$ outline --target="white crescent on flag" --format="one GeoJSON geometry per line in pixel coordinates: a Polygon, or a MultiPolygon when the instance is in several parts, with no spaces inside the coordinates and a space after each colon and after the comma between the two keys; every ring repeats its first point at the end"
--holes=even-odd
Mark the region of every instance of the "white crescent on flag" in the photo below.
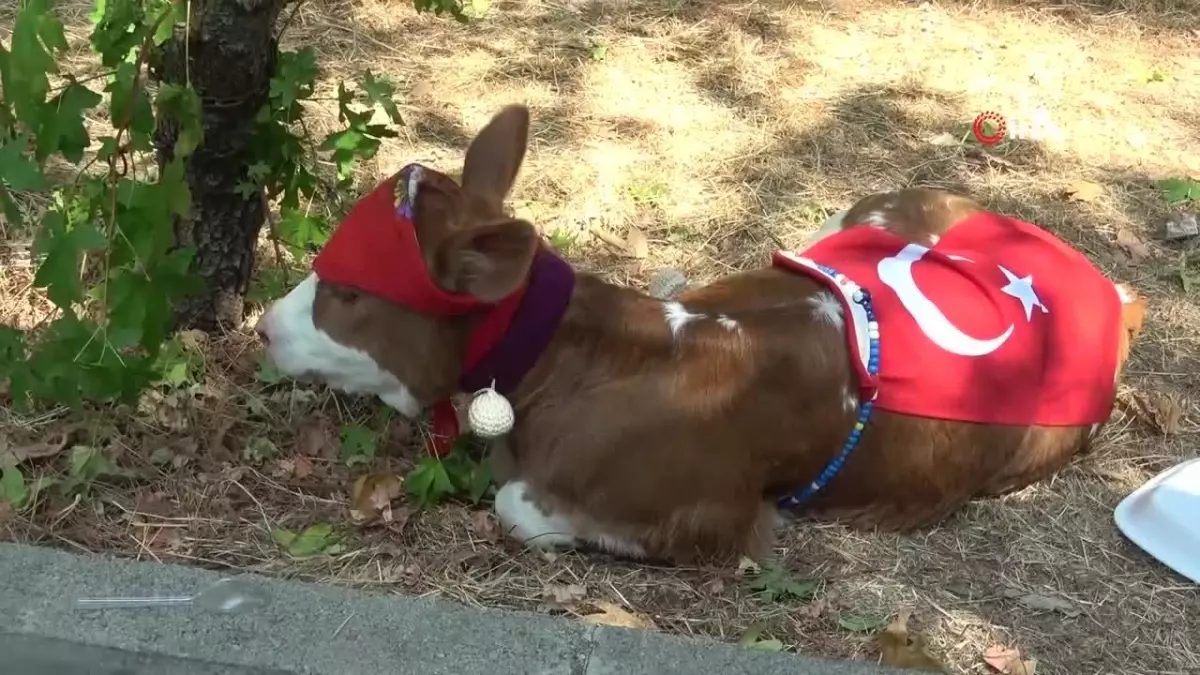
{"type": "MultiPolygon", "coordinates": [[[[905,309],[909,312],[924,335],[940,348],[948,352],[964,356],[978,357],[992,353],[1003,345],[1013,333],[1015,327],[1011,324],[1002,334],[990,339],[983,340],[967,335],[949,320],[935,303],[923,294],[913,278],[913,265],[931,250],[918,244],[910,243],[894,256],[885,258],[878,263],[877,271],[880,281],[894,291],[905,309]]],[[[959,260],[968,260],[959,256],[953,256],[959,260]]]]}

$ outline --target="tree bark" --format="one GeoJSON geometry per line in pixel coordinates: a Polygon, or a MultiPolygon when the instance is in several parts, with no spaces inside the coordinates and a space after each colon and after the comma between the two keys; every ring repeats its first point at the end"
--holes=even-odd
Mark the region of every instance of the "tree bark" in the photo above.
{"type": "MultiPolygon", "coordinates": [[[[256,240],[265,219],[264,201],[258,193],[245,198],[236,188],[246,177],[251,158],[249,149],[255,113],[269,100],[269,84],[276,62],[277,44],[272,31],[286,0],[194,0],[189,33],[186,26],[177,26],[173,37],[163,45],[155,75],[160,81],[177,84],[191,83],[203,106],[203,141],[187,161],[187,178],[193,201],[190,216],[174,220],[176,245],[195,247],[194,268],[206,282],[205,293],[181,301],[176,308],[176,328],[210,331],[239,324],[243,317],[244,299],[253,269],[256,240]]],[[[171,161],[178,128],[174,120],[160,118],[154,139],[160,169],[171,161]]]]}

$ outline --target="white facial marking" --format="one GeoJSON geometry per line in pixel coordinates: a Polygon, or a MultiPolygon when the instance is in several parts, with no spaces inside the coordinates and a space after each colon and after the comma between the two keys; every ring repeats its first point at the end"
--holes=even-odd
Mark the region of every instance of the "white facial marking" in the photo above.
{"type": "Polygon", "coordinates": [[[311,274],[288,294],[275,302],[259,320],[258,329],[265,337],[267,357],[282,373],[295,378],[314,376],[329,386],[353,393],[372,393],[404,415],[413,418],[421,412],[421,406],[406,386],[391,373],[385,370],[365,351],[338,343],[326,332],[316,327],[313,320],[313,308],[318,282],[316,274],[311,274]]]}
{"type": "Polygon", "coordinates": [[[813,306],[815,316],[820,320],[826,321],[840,330],[844,328],[844,312],[842,306],[830,291],[822,290],[808,298],[808,302],[813,306]]]}
{"type": "Polygon", "coordinates": [[[818,229],[805,243],[803,248],[807,249],[823,239],[839,232],[843,229],[844,220],[848,210],[842,210],[828,217],[824,223],[818,229]]]}
{"type": "Polygon", "coordinates": [[[525,481],[518,480],[507,483],[497,491],[495,498],[495,511],[507,534],[513,538],[531,547],[541,549],[570,548],[577,545],[577,539],[570,523],[567,518],[554,514],[546,515],[530,500],[527,493],[528,487],[525,481]]]}
{"type": "Polygon", "coordinates": [[[935,246],[940,240],[940,237],[936,234],[930,233],[928,236],[931,246],[935,246]]]}
{"type": "Polygon", "coordinates": [[[696,314],[687,311],[681,303],[673,301],[664,303],[664,315],[671,331],[673,337],[677,337],[685,325],[693,321],[705,318],[705,314],[696,314]]]}
{"type": "Polygon", "coordinates": [[[737,321],[723,314],[717,316],[717,322],[728,331],[733,332],[740,332],[741,328],[737,321]]]}

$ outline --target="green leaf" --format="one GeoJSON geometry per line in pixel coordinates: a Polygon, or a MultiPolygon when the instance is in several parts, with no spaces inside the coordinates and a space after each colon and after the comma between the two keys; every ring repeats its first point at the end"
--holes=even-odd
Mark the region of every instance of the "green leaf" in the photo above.
{"type": "Polygon", "coordinates": [[[245,460],[253,464],[259,464],[274,457],[278,454],[278,448],[273,442],[266,438],[261,436],[252,436],[243,451],[243,455],[245,460]]]}
{"type": "Polygon", "coordinates": [[[252,286],[246,300],[251,302],[266,303],[286,295],[297,278],[302,278],[306,275],[305,271],[292,269],[290,275],[284,268],[271,266],[260,268],[258,275],[258,283],[252,286]]]}
{"type": "Polygon", "coordinates": [[[176,137],[173,154],[176,159],[184,158],[193,153],[203,141],[202,104],[197,92],[190,86],[162,82],[155,102],[160,118],[171,119],[176,123],[176,137]]]}
{"type": "Polygon", "coordinates": [[[186,22],[188,7],[190,3],[188,0],[167,0],[156,14],[154,21],[148,22],[152,25],[158,21],[158,28],[154,35],[154,45],[161,45],[171,38],[176,24],[186,22]],[[158,17],[165,15],[167,16],[160,21],[158,17]]]}
{"type": "Polygon", "coordinates": [[[765,625],[760,622],[751,625],[739,640],[738,644],[744,647],[763,651],[778,652],[783,650],[784,646],[781,641],[774,639],[764,639],[761,637],[765,629],[765,625]]]}
{"type": "Polygon", "coordinates": [[[257,375],[259,381],[265,384],[272,385],[277,384],[286,380],[286,376],[282,373],[274,363],[264,357],[260,356],[258,360],[259,369],[257,375]]]}
{"type": "Polygon", "coordinates": [[[471,479],[468,489],[468,495],[473,505],[477,505],[487,496],[493,487],[493,476],[490,463],[486,460],[479,463],[471,473],[471,479]]]}
{"type": "Polygon", "coordinates": [[[1157,181],[1157,186],[1169,203],[1177,204],[1193,200],[1200,201],[1200,182],[1181,178],[1170,178],[1157,181]]]}
{"type": "MultiPolygon", "coordinates": [[[[385,77],[376,78],[368,68],[362,75],[358,82],[359,87],[363,90],[366,101],[371,105],[377,105],[381,107],[395,124],[403,124],[403,120],[393,98],[395,89],[391,81],[385,77]]],[[[341,98],[339,91],[339,103],[341,98]]]]}
{"type": "Polygon", "coordinates": [[[320,146],[322,150],[340,150],[355,151],[359,149],[368,138],[367,136],[357,129],[352,128],[330,134],[320,146]]]}
{"type": "Polygon", "coordinates": [[[40,242],[46,254],[35,275],[34,282],[35,287],[46,289],[48,298],[60,308],[65,309],[84,298],[79,277],[82,257],[85,252],[103,248],[107,243],[105,236],[87,222],[69,230],[65,229],[62,214],[56,211],[46,212],[43,221],[43,233],[48,236],[40,242]]]}
{"type": "Polygon", "coordinates": [[[376,452],[376,445],[377,441],[375,433],[369,428],[356,424],[343,425],[341,432],[341,458],[349,465],[368,463],[374,460],[376,452]]]}
{"type": "Polygon", "coordinates": [[[853,632],[871,632],[879,630],[887,625],[887,619],[876,616],[845,615],[840,617],[837,622],[839,627],[845,630],[853,632]]]}
{"type": "Polygon", "coordinates": [[[187,383],[190,379],[190,375],[189,364],[183,360],[172,362],[167,366],[164,372],[164,381],[169,385],[177,387],[187,383]]]}
{"type": "Polygon", "coordinates": [[[16,509],[22,509],[26,504],[30,495],[22,473],[15,464],[0,466],[0,498],[10,503],[16,509]]]}
{"type": "Polygon", "coordinates": [[[48,74],[59,73],[53,52],[65,50],[67,46],[63,24],[52,12],[50,0],[28,0],[21,4],[14,21],[10,45],[11,52],[4,57],[3,80],[5,98],[13,103],[17,118],[31,129],[37,127],[41,112],[41,108],[49,90],[48,74]]]}
{"type": "Polygon", "coordinates": [[[782,568],[776,565],[771,565],[763,568],[756,578],[750,584],[751,590],[756,591],[765,600],[769,602],[777,602],[791,600],[806,602],[813,600],[823,585],[822,580],[797,580],[793,578],[782,568]]]}
{"type": "Polygon", "coordinates": [[[327,551],[335,542],[333,536],[333,526],[327,523],[319,523],[310,526],[298,534],[286,529],[277,529],[272,532],[273,539],[287,550],[288,554],[296,558],[310,557],[327,551]]]}
{"type": "Polygon", "coordinates": [[[462,0],[413,0],[414,8],[419,12],[432,12],[436,15],[447,13],[451,14],[455,19],[461,23],[467,23],[471,20],[463,11],[462,0]]]}
{"type": "Polygon", "coordinates": [[[143,3],[139,0],[97,0],[94,10],[90,17],[94,25],[90,41],[95,51],[101,55],[101,61],[104,66],[111,68],[119,64],[128,65],[127,60],[142,41],[148,29],[143,3]]]}
{"type": "Polygon", "coordinates": [[[490,8],[490,0],[470,0],[471,4],[472,14],[473,17],[483,17],[490,8]]]}
{"type": "Polygon", "coordinates": [[[0,325],[0,383],[7,378],[26,361],[26,356],[25,334],[20,330],[13,327],[0,325]]]}
{"type": "Polygon", "coordinates": [[[39,190],[45,189],[49,185],[38,163],[24,155],[24,151],[28,144],[28,137],[23,135],[13,139],[4,140],[0,146],[0,179],[9,189],[22,191],[39,190]]]}
{"type": "Polygon", "coordinates": [[[37,134],[37,159],[43,159],[58,151],[70,162],[77,163],[82,160],[84,152],[89,144],[89,136],[84,123],[84,113],[100,104],[103,99],[101,95],[76,82],[71,82],[64,90],[44,105],[37,134]]]}
{"type": "Polygon", "coordinates": [[[187,217],[192,207],[191,193],[186,178],[186,170],[183,160],[185,156],[178,153],[179,142],[177,140],[177,153],[174,159],[164,167],[157,185],[163,192],[166,203],[171,213],[183,217],[187,217]]]}
{"type": "Polygon", "coordinates": [[[112,80],[106,89],[111,95],[111,118],[114,126],[118,128],[128,128],[133,149],[143,151],[151,149],[150,137],[155,127],[154,111],[135,64],[131,63],[121,63],[117,68],[112,80]]]}
{"type": "Polygon", "coordinates": [[[280,220],[276,226],[277,235],[291,247],[302,251],[318,249],[326,243],[331,233],[331,229],[326,221],[309,215],[297,209],[284,209],[280,220]]]}
{"type": "MultiPolygon", "coordinates": [[[[23,230],[25,226],[24,214],[18,205],[11,197],[3,181],[0,181],[0,211],[14,229],[17,231],[23,230]]],[[[0,108],[2,108],[2,103],[0,103],[0,108]]]]}
{"type": "Polygon", "coordinates": [[[171,298],[169,285],[138,271],[126,268],[112,271],[107,286],[108,323],[106,327],[108,340],[114,349],[120,350],[139,345],[150,351],[157,350],[163,342],[167,325],[171,319],[171,298]]]}
{"type": "Polygon", "coordinates": [[[74,493],[82,487],[85,491],[94,482],[102,478],[114,476],[120,476],[126,474],[98,449],[90,446],[79,445],[73,448],[70,455],[67,478],[62,485],[64,492],[68,494],[74,493]]]}
{"type": "Polygon", "coordinates": [[[455,492],[455,487],[443,463],[436,458],[430,457],[423,457],[405,479],[405,487],[410,497],[419,509],[431,506],[441,501],[455,492]]]}
{"type": "Polygon", "coordinates": [[[295,117],[298,111],[293,107],[300,101],[311,97],[315,87],[315,81],[318,74],[314,50],[310,47],[293,52],[280,52],[276,68],[276,75],[270,81],[270,96],[274,105],[286,112],[289,119],[295,117]]]}

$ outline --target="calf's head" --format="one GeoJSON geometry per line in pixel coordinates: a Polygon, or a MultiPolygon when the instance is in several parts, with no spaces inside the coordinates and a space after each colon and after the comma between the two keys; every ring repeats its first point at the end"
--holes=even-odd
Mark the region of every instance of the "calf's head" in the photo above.
{"type": "Polygon", "coordinates": [[[529,117],[525,107],[510,105],[497,114],[471,143],[465,156],[461,186],[445,174],[411,164],[358,202],[336,231],[305,280],[268,308],[256,326],[270,360],[288,376],[317,380],[349,392],[375,394],[405,415],[414,416],[425,406],[454,392],[460,375],[470,329],[493,305],[519,289],[526,280],[539,238],[531,223],[505,216],[501,205],[516,177],[526,149],[529,117]]]}

